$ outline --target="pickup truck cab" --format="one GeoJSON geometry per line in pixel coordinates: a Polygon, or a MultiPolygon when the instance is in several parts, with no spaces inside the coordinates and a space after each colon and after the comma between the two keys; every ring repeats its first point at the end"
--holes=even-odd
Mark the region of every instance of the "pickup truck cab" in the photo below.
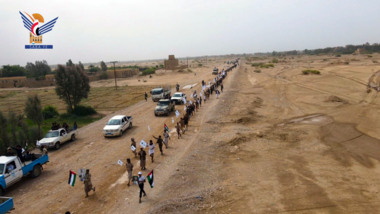
{"type": "Polygon", "coordinates": [[[132,127],[132,123],[133,117],[131,116],[120,115],[116,115],[109,120],[106,125],[103,129],[103,134],[105,137],[114,136],[121,136],[125,130],[132,127]]]}
{"type": "Polygon", "coordinates": [[[175,110],[175,106],[173,102],[171,100],[167,99],[161,99],[157,104],[154,111],[155,116],[166,115],[167,117],[170,113],[171,112],[175,110]]]}
{"type": "Polygon", "coordinates": [[[161,99],[169,99],[171,95],[171,91],[169,87],[162,87],[158,88],[155,88],[150,91],[151,95],[153,101],[156,102],[160,100],[161,99]]]}
{"type": "Polygon", "coordinates": [[[17,156],[0,156],[0,193],[2,196],[7,188],[21,180],[24,176],[30,175],[33,177],[37,177],[41,174],[42,170],[42,165],[47,163],[49,160],[48,155],[34,154],[35,158],[34,160],[22,162],[17,156]]]}
{"type": "Polygon", "coordinates": [[[171,97],[171,101],[176,104],[184,104],[183,97],[186,101],[187,98],[185,93],[181,92],[177,92],[171,97]]]}
{"type": "Polygon", "coordinates": [[[51,130],[46,134],[44,138],[37,142],[37,147],[39,147],[43,146],[48,148],[52,148],[59,149],[61,145],[62,144],[68,141],[74,141],[76,138],[77,130],[72,130],[69,132],[65,131],[67,130],[63,128],[60,128],[56,130],[51,130]]]}
{"type": "Polygon", "coordinates": [[[219,69],[215,67],[213,70],[212,74],[217,75],[219,73],[219,69]]]}

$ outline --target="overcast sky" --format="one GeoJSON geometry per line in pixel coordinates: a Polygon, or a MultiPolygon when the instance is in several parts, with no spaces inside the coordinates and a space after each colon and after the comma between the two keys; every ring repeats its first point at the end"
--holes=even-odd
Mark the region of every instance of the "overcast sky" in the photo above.
{"type": "Polygon", "coordinates": [[[1,22],[0,33],[0,65],[9,64],[18,64],[22,65],[39,60],[47,60],[49,64],[65,63],[70,58],[75,63],[81,61],[85,63],[116,60],[120,61],[165,58],[170,54],[174,54],[178,57],[263,52],[310,49],[351,44],[376,43],[380,42],[380,0],[216,0],[63,0],[20,0],[14,1],[0,0],[0,18],[1,22]],[[29,33],[23,26],[19,12],[40,13],[45,19],[45,23],[58,16],[58,20],[52,31],[43,35],[43,44],[54,44],[54,50],[25,50],[25,45],[29,44],[29,33]]]}

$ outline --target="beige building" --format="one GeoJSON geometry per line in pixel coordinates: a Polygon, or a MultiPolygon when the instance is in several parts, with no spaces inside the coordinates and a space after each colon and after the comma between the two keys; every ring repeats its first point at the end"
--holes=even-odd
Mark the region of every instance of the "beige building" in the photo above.
{"type": "Polygon", "coordinates": [[[169,59],[168,60],[164,60],[164,66],[165,70],[173,70],[178,68],[179,64],[179,62],[177,58],[176,60],[174,55],[169,55],[169,59]]]}

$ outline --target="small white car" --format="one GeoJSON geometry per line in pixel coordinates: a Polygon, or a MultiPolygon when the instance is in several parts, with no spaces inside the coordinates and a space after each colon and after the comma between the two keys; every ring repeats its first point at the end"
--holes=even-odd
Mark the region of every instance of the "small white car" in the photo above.
{"type": "Polygon", "coordinates": [[[103,134],[105,137],[116,136],[121,136],[125,130],[132,127],[132,116],[118,115],[116,115],[109,120],[106,125],[103,129],[103,134]]]}
{"type": "Polygon", "coordinates": [[[185,94],[182,92],[177,92],[171,97],[171,101],[174,102],[176,103],[174,104],[181,104],[185,103],[183,102],[183,98],[185,98],[185,100],[187,99],[186,94],[185,94]]]}

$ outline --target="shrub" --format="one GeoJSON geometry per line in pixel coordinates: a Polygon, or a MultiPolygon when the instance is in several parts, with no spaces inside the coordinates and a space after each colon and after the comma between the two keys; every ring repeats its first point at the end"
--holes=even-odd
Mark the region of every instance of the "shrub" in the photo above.
{"type": "Polygon", "coordinates": [[[92,115],[97,113],[95,109],[90,106],[85,106],[79,105],[75,107],[72,113],[78,116],[85,116],[92,115]]]}
{"type": "Polygon", "coordinates": [[[99,75],[99,79],[108,79],[108,75],[107,72],[103,72],[99,75]]]}
{"type": "Polygon", "coordinates": [[[44,119],[48,119],[53,118],[59,115],[58,111],[57,110],[54,106],[48,105],[49,106],[45,106],[42,111],[43,117],[44,119]]]}
{"type": "Polygon", "coordinates": [[[341,54],[336,54],[338,55],[334,55],[337,57],[341,57],[341,54]]]}
{"type": "Polygon", "coordinates": [[[253,71],[256,73],[261,73],[261,70],[257,69],[253,71]]]}
{"type": "Polygon", "coordinates": [[[278,63],[280,61],[276,58],[273,58],[271,62],[274,63],[278,63]]]}
{"type": "Polygon", "coordinates": [[[29,134],[30,142],[34,142],[32,143],[31,143],[28,145],[34,147],[32,146],[36,144],[34,144],[38,139],[39,141],[39,136],[44,136],[42,135],[42,131],[40,131],[38,127],[34,126],[29,129],[29,134]]]}
{"type": "Polygon", "coordinates": [[[270,63],[267,64],[263,63],[252,63],[251,66],[259,68],[267,68],[274,67],[274,64],[270,63]]]}
{"type": "Polygon", "coordinates": [[[304,75],[313,74],[320,75],[320,71],[316,70],[312,70],[308,69],[310,70],[303,70],[302,73],[304,75]]]}
{"type": "Polygon", "coordinates": [[[204,66],[200,63],[197,65],[200,67],[204,66]]]}
{"type": "Polygon", "coordinates": [[[156,70],[156,68],[154,67],[149,67],[151,68],[147,68],[143,70],[142,69],[142,74],[143,76],[146,75],[154,74],[156,70]]]}

